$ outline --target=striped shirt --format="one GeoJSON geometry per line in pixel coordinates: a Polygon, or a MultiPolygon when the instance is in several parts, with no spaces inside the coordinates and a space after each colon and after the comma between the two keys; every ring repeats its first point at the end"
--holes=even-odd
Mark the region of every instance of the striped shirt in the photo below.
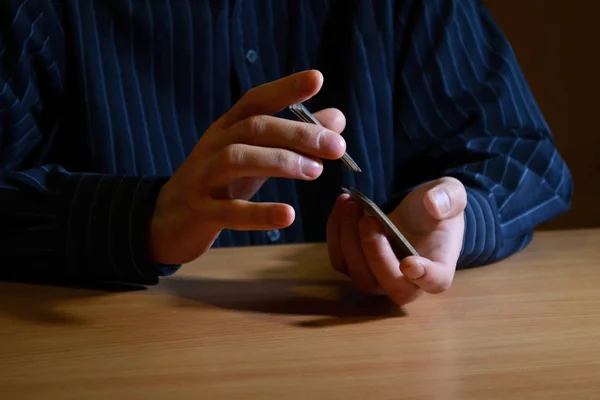
{"type": "Polygon", "coordinates": [[[296,209],[296,222],[282,231],[254,232],[222,231],[214,246],[231,246],[324,241],[326,221],[342,185],[357,187],[389,213],[413,187],[432,179],[450,175],[462,181],[467,189],[466,227],[459,268],[488,264],[510,256],[528,244],[535,226],[568,210],[572,192],[572,176],[554,145],[551,133],[526,82],[511,47],[483,4],[477,0],[179,0],[2,0],[0,6],[0,271],[6,276],[27,279],[54,277],[153,284],[178,266],[151,265],[147,258],[146,232],[154,201],[165,180],[179,167],[210,124],[250,88],[304,69],[319,69],[326,79],[322,91],[306,105],[313,110],[335,106],[347,116],[346,138],[348,151],[364,171],[353,175],[338,161],[326,162],[322,177],[312,183],[281,179],[269,179],[252,200],[286,202],[296,209]]]}

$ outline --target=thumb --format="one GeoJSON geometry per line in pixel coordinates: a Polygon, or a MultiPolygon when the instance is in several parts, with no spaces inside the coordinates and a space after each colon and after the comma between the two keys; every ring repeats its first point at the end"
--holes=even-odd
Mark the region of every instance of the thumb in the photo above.
{"type": "Polygon", "coordinates": [[[432,187],[428,189],[423,199],[425,208],[432,217],[437,220],[444,220],[453,218],[463,212],[467,204],[467,194],[463,184],[457,179],[450,177],[445,177],[432,182],[432,187]]]}

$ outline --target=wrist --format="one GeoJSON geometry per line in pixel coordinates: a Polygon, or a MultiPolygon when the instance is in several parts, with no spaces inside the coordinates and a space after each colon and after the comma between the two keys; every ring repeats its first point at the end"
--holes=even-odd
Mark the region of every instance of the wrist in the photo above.
{"type": "Polygon", "coordinates": [[[191,210],[181,196],[171,195],[176,192],[165,185],[158,196],[148,223],[147,234],[147,256],[150,264],[173,265],[179,265],[191,262],[200,256],[210,248],[220,233],[221,229],[203,218],[199,212],[191,210]]]}

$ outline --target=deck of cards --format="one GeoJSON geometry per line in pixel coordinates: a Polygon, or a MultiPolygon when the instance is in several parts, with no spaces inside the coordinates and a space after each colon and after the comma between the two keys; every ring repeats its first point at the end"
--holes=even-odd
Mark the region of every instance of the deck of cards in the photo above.
{"type": "MultiPolygon", "coordinates": [[[[362,193],[356,189],[352,188],[342,188],[343,191],[348,194],[364,209],[365,213],[372,216],[378,220],[383,226],[391,246],[394,252],[399,260],[411,255],[418,256],[417,252],[407,239],[385,214],[375,203],[362,193]]],[[[318,121],[303,104],[294,104],[288,108],[301,120],[305,122],[321,125],[318,121]]],[[[346,152],[341,159],[345,166],[350,170],[357,173],[362,171],[355,161],[346,152]]]]}

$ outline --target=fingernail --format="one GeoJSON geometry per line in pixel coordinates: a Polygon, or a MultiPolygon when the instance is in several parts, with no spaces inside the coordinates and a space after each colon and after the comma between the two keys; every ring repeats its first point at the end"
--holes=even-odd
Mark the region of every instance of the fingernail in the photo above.
{"type": "Polygon", "coordinates": [[[409,279],[417,279],[421,278],[424,274],[425,272],[425,268],[424,264],[420,261],[415,261],[410,267],[406,269],[405,273],[409,279]]]}
{"type": "Polygon", "coordinates": [[[450,211],[451,206],[450,199],[446,191],[442,189],[435,189],[431,192],[431,196],[435,206],[440,214],[444,215],[450,211]]]}
{"type": "Polygon", "coordinates": [[[319,148],[326,151],[327,153],[339,155],[345,152],[346,145],[345,141],[341,135],[337,133],[330,131],[322,131],[319,137],[319,148]]]}
{"type": "Polygon", "coordinates": [[[303,174],[308,177],[313,178],[319,176],[322,171],[322,165],[314,160],[306,158],[302,158],[301,161],[301,169],[303,174]]]}

